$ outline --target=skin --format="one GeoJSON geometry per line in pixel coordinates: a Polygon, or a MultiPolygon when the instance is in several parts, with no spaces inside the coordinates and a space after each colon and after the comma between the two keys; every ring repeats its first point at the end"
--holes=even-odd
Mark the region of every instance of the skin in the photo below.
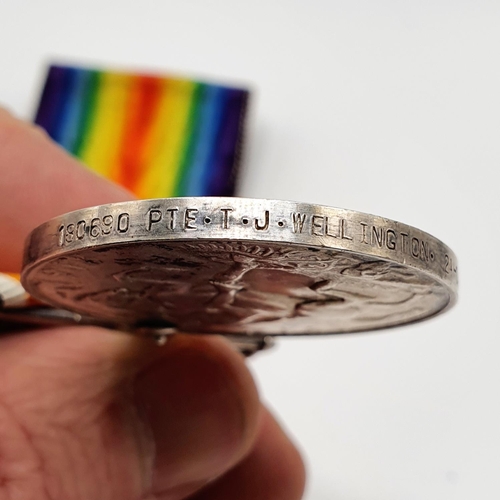
{"type": "MultiPolygon", "coordinates": [[[[303,462],[296,448],[259,399],[255,383],[242,357],[224,339],[211,336],[176,336],[161,348],[149,340],[95,327],[61,327],[0,335],[0,500],[199,500],[299,500],[303,493],[305,477],[303,462]]],[[[130,193],[87,170],[51,141],[43,132],[0,109],[0,271],[20,272],[24,239],[30,230],[51,217],[84,207],[133,199],[130,193]]]]}

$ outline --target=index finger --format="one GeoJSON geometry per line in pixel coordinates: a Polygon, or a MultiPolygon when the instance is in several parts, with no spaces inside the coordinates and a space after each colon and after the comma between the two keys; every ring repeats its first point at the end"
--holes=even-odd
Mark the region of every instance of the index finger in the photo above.
{"type": "Polygon", "coordinates": [[[107,203],[129,200],[135,198],[131,193],[89,170],[55,143],[40,129],[30,124],[17,119],[4,110],[0,108],[0,272],[20,272],[23,247],[25,238],[33,228],[51,218],[76,209],[107,203]]]}

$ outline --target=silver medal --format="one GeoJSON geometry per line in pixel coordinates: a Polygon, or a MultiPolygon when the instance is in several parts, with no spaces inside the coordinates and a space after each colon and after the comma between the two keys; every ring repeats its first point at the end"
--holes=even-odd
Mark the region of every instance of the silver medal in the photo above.
{"type": "Polygon", "coordinates": [[[106,323],[117,324],[129,329],[157,329],[172,333],[212,333],[259,339],[274,335],[331,334],[373,330],[419,321],[444,311],[455,302],[457,286],[456,258],[451,250],[439,240],[422,231],[398,222],[354,211],[293,202],[236,198],[172,198],[111,204],[76,211],[51,220],[35,229],[28,238],[21,281],[29,293],[45,303],[106,323]]]}

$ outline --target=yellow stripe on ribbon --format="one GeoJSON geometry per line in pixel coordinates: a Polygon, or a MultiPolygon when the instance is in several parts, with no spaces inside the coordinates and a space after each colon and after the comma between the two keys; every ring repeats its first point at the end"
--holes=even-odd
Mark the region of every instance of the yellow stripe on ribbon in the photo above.
{"type": "Polygon", "coordinates": [[[88,139],[80,156],[83,162],[91,167],[94,171],[115,181],[119,178],[116,169],[119,165],[119,157],[129,91],[132,85],[134,76],[130,75],[117,73],[103,73],[100,78],[99,88],[88,139]]]}
{"type": "Polygon", "coordinates": [[[138,184],[137,194],[141,198],[169,197],[173,195],[179,173],[180,166],[186,145],[186,133],[196,85],[193,81],[173,79],[164,79],[163,88],[157,112],[145,143],[144,156],[146,160],[146,170],[138,184]]]}

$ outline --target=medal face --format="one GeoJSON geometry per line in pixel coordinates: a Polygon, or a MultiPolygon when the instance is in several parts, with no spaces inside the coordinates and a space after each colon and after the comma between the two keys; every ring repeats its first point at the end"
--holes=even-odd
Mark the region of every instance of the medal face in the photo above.
{"type": "Polygon", "coordinates": [[[383,218],[352,211],[291,202],[234,198],[174,198],[113,204],[76,211],[49,221],[33,231],[27,242],[22,280],[26,289],[36,298],[53,306],[132,328],[145,327],[167,328],[174,332],[213,333],[233,335],[288,335],[340,333],[373,330],[418,321],[439,313],[454,303],[457,283],[456,258],[449,248],[435,238],[415,228],[383,218]]]}

